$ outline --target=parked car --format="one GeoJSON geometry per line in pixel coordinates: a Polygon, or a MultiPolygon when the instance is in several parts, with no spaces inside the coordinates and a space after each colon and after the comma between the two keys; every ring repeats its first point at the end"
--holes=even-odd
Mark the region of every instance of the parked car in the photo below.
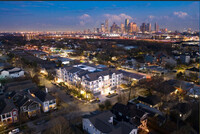
{"type": "Polygon", "coordinates": [[[19,128],[15,128],[17,129],[14,129],[7,134],[16,134],[20,132],[19,128]]]}

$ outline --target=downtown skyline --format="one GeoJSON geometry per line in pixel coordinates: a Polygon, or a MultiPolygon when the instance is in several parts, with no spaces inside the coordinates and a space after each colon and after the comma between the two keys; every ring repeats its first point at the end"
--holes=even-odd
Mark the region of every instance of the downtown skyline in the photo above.
{"type": "Polygon", "coordinates": [[[102,1],[74,1],[76,2],[68,1],[58,1],[60,2],[52,1],[37,1],[31,2],[25,1],[5,2],[1,1],[0,4],[0,31],[75,31],[87,29],[92,29],[98,27],[108,19],[109,21],[109,28],[114,22],[118,24],[123,23],[125,19],[127,19],[138,24],[139,26],[143,23],[150,23],[154,24],[156,22],[159,24],[160,28],[166,28],[173,31],[178,30],[182,31],[185,29],[192,28],[192,30],[199,30],[199,2],[190,1],[173,1],[169,2],[135,1],[117,1],[113,2],[109,1],[108,2],[102,1]]]}

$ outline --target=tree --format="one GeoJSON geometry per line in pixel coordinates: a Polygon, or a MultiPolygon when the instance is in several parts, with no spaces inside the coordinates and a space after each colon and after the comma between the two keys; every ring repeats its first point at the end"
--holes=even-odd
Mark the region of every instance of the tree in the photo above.
{"type": "Polygon", "coordinates": [[[128,101],[128,96],[126,94],[122,93],[123,94],[119,94],[117,98],[118,102],[119,102],[126,105],[129,100],[128,101]]]}
{"type": "Polygon", "coordinates": [[[108,100],[106,100],[104,104],[106,109],[109,109],[111,106],[111,102],[108,100]]]}
{"type": "Polygon", "coordinates": [[[174,69],[174,66],[168,63],[165,65],[166,70],[167,69],[172,70],[174,69]]]}
{"type": "Polygon", "coordinates": [[[184,73],[180,72],[177,74],[177,78],[179,78],[183,76],[183,74],[184,73]]]}
{"type": "Polygon", "coordinates": [[[32,81],[39,85],[40,84],[40,80],[38,74],[34,75],[34,77],[32,79],[32,81]]]}
{"type": "Polygon", "coordinates": [[[99,104],[99,108],[101,111],[104,110],[105,106],[104,104],[99,104]]]}
{"type": "Polygon", "coordinates": [[[66,134],[64,133],[70,134],[74,134],[74,133],[70,125],[69,121],[67,121],[64,117],[60,116],[59,117],[53,120],[50,124],[51,128],[44,132],[46,134],[66,134]]]}
{"type": "Polygon", "coordinates": [[[133,88],[134,82],[129,78],[127,86],[129,90],[129,101],[131,97],[131,91],[133,91],[134,86],[133,88]]]}

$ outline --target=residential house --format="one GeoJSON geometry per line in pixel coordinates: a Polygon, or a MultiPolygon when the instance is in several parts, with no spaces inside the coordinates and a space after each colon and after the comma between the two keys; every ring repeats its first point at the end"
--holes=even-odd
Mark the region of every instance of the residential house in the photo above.
{"type": "Polygon", "coordinates": [[[153,74],[156,74],[161,75],[165,74],[169,71],[160,66],[148,66],[145,68],[153,74]]]}
{"type": "Polygon", "coordinates": [[[151,55],[145,55],[145,61],[146,63],[150,63],[151,64],[156,62],[156,57],[151,55]]]}
{"type": "Polygon", "coordinates": [[[190,97],[199,98],[200,96],[200,86],[198,85],[193,85],[195,86],[191,88],[187,93],[190,97]]]}
{"type": "Polygon", "coordinates": [[[40,103],[42,107],[43,112],[48,112],[53,109],[56,109],[56,98],[52,96],[47,92],[41,91],[43,90],[37,90],[35,91],[34,91],[30,94],[34,97],[37,97],[38,98],[40,103]]]}
{"type": "Polygon", "coordinates": [[[194,83],[192,82],[183,81],[179,80],[172,80],[174,81],[172,85],[176,88],[176,92],[175,90],[176,94],[177,92],[185,94],[194,86],[194,83]]]}
{"type": "Polygon", "coordinates": [[[3,97],[1,98],[0,99],[0,122],[4,124],[8,124],[18,122],[18,110],[16,106],[14,105],[12,101],[3,97]]]}
{"type": "Polygon", "coordinates": [[[159,97],[156,95],[149,95],[151,96],[144,97],[140,96],[135,99],[138,101],[138,102],[153,108],[159,109],[159,108],[162,104],[160,97],[159,97]]]}
{"type": "MultiPolygon", "coordinates": [[[[129,106],[130,104],[133,108],[137,107],[136,108],[146,113],[148,113],[147,116],[143,116],[146,117],[151,117],[155,118],[157,122],[157,125],[163,125],[161,124],[165,123],[166,119],[164,114],[159,110],[158,111],[158,107],[160,107],[162,103],[155,103],[156,105],[153,104],[152,101],[150,103],[145,100],[145,103],[144,101],[142,102],[143,101],[138,101],[136,97],[135,99],[130,100],[128,103],[129,106]]],[[[146,121],[145,119],[142,123],[142,126],[140,128],[142,127],[143,129],[144,127],[148,119],[148,118],[147,119],[146,121]]],[[[142,117],[142,114],[140,114],[141,116],[139,117],[142,117]]],[[[150,98],[154,98],[156,97],[152,97],[150,98]]],[[[158,102],[160,102],[159,100],[158,102]]]]}
{"type": "Polygon", "coordinates": [[[11,66],[9,63],[1,62],[0,63],[0,70],[8,67],[11,66]]]}
{"type": "Polygon", "coordinates": [[[39,65],[40,69],[40,72],[46,74],[47,76],[49,72],[50,73],[54,72],[56,65],[57,64],[51,61],[42,61],[42,63],[41,61],[39,65]]]}
{"type": "Polygon", "coordinates": [[[184,63],[188,64],[190,61],[190,55],[186,53],[187,54],[184,54],[180,55],[180,59],[182,63],[184,63]]]}
{"type": "Polygon", "coordinates": [[[112,108],[111,111],[114,115],[114,119],[118,121],[123,121],[131,123],[131,124],[135,125],[139,128],[144,129],[148,129],[147,126],[147,118],[149,114],[149,113],[146,112],[142,110],[137,108],[136,104],[131,104],[125,105],[120,103],[116,103],[112,108]]]}
{"type": "Polygon", "coordinates": [[[118,71],[121,72],[123,75],[123,79],[127,81],[129,80],[138,81],[143,80],[141,79],[146,79],[146,75],[145,74],[137,73],[133,73],[121,70],[118,71]]]}
{"type": "Polygon", "coordinates": [[[75,51],[71,49],[69,50],[62,50],[61,52],[61,56],[64,57],[69,57],[71,53],[72,55],[75,51]]]}
{"type": "Polygon", "coordinates": [[[23,81],[18,81],[6,83],[3,87],[3,89],[6,93],[14,91],[16,91],[16,92],[28,89],[30,90],[38,88],[37,87],[37,85],[30,80],[21,80],[23,81]]]}
{"type": "Polygon", "coordinates": [[[61,62],[61,63],[65,65],[65,64],[69,64],[68,65],[73,62],[73,60],[68,58],[58,57],[57,56],[57,60],[61,62]]]}
{"type": "Polygon", "coordinates": [[[151,90],[151,93],[154,94],[161,96],[162,100],[169,101],[171,98],[171,96],[174,92],[175,94],[176,89],[173,85],[174,82],[172,80],[169,80],[165,81],[160,84],[155,88],[153,89],[155,90],[151,90]]]}
{"type": "Polygon", "coordinates": [[[15,91],[8,93],[8,98],[11,98],[16,106],[18,107],[19,111],[19,113],[26,116],[31,117],[38,116],[36,115],[40,114],[40,104],[38,98],[37,98],[33,96],[29,93],[25,91],[17,92],[17,93],[15,91]]]}
{"type": "Polygon", "coordinates": [[[199,72],[199,69],[195,67],[190,68],[185,70],[185,75],[190,76],[191,74],[196,75],[198,76],[199,72]]]}
{"type": "Polygon", "coordinates": [[[1,70],[0,73],[0,79],[11,78],[15,78],[24,76],[24,71],[22,69],[14,67],[10,68],[6,68],[1,70]]]}
{"type": "Polygon", "coordinates": [[[27,52],[33,55],[38,58],[42,59],[43,60],[47,60],[47,53],[42,51],[34,50],[28,50],[27,52]]]}
{"type": "Polygon", "coordinates": [[[188,103],[178,103],[178,104],[174,106],[171,110],[176,112],[180,119],[185,120],[190,116],[192,112],[192,108],[190,104],[188,103]]]}
{"type": "Polygon", "coordinates": [[[169,64],[167,65],[176,66],[177,65],[177,61],[171,57],[169,56],[164,57],[162,59],[162,63],[160,64],[164,65],[169,64]]]}
{"type": "Polygon", "coordinates": [[[133,125],[126,122],[118,122],[113,120],[113,115],[110,111],[107,111],[96,114],[88,115],[83,116],[82,120],[83,128],[87,133],[92,134],[126,134],[137,134],[137,127],[133,125]]]}

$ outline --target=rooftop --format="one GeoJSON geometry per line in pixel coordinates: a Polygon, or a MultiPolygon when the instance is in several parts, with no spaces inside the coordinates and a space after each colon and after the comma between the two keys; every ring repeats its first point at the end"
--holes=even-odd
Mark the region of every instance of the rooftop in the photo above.
{"type": "Polygon", "coordinates": [[[138,99],[136,100],[141,101],[154,106],[154,105],[158,104],[161,100],[158,96],[154,95],[151,95],[146,97],[142,97],[140,96],[136,98],[138,99]]]}
{"type": "Polygon", "coordinates": [[[128,123],[124,122],[120,122],[115,125],[114,126],[111,122],[110,124],[109,121],[113,115],[110,111],[104,111],[106,112],[102,112],[98,114],[93,115],[89,115],[82,118],[86,118],[90,120],[91,122],[95,127],[97,129],[103,133],[114,134],[129,134],[133,129],[137,129],[137,127],[128,123]]]}
{"type": "Polygon", "coordinates": [[[15,108],[16,108],[14,104],[9,100],[4,98],[0,98],[0,115],[6,113],[10,112],[15,108]]]}

